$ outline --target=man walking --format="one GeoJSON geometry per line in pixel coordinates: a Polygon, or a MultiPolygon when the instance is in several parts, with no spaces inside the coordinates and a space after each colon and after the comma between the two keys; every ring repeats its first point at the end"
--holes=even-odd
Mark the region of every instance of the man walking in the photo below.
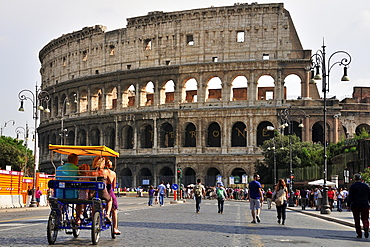
{"type": "Polygon", "coordinates": [[[360,218],[363,224],[364,232],[365,239],[369,237],[369,213],[370,191],[369,186],[362,182],[362,178],[360,174],[355,174],[354,177],[355,183],[350,186],[348,197],[347,206],[352,212],[354,219],[355,223],[355,227],[357,235],[357,238],[362,238],[360,218]]]}
{"type": "Polygon", "coordinates": [[[205,194],[205,189],[204,187],[201,183],[201,179],[197,179],[197,184],[198,185],[194,186],[193,193],[195,197],[196,203],[196,213],[199,213],[200,211],[200,206],[202,198],[205,194]]]}
{"type": "Polygon", "coordinates": [[[164,184],[164,181],[161,181],[161,183],[158,187],[159,201],[160,206],[163,206],[164,204],[164,198],[166,194],[166,188],[164,184]]]}
{"type": "Polygon", "coordinates": [[[253,219],[251,223],[256,223],[256,220],[259,224],[260,222],[260,212],[261,204],[263,201],[263,195],[261,183],[257,181],[261,178],[258,174],[254,174],[254,180],[249,183],[249,194],[250,206],[251,214],[253,219]]]}

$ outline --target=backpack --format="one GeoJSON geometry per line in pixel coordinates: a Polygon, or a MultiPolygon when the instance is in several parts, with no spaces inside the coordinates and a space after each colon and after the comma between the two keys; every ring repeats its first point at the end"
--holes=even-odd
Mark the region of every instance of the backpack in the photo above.
{"type": "Polygon", "coordinates": [[[194,191],[194,193],[196,197],[200,197],[202,194],[202,186],[200,185],[196,185],[194,191]]]}
{"type": "Polygon", "coordinates": [[[218,199],[224,199],[224,190],[223,189],[217,188],[216,192],[218,199]]]}

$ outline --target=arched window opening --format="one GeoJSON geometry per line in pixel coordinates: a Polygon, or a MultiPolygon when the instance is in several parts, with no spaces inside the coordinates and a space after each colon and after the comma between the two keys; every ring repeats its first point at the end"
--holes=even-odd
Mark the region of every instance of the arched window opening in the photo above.
{"type": "Polygon", "coordinates": [[[149,81],[151,82],[148,82],[145,88],[146,96],[146,101],[145,105],[148,106],[153,105],[154,103],[154,86],[153,82],[149,81]]]}
{"type": "Polygon", "coordinates": [[[133,128],[131,126],[127,126],[123,128],[122,133],[123,137],[122,142],[124,150],[125,149],[133,149],[134,145],[134,135],[133,128]]]}
{"type": "Polygon", "coordinates": [[[220,173],[220,172],[217,168],[211,167],[213,168],[209,168],[207,171],[206,179],[205,184],[207,186],[215,186],[216,184],[217,179],[217,175],[221,174],[220,173]]]}
{"type": "Polygon", "coordinates": [[[165,103],[173,103],[174,101],[175,84],[174,83],[172,80],[169,80],[165,85],[165,103]]]}
{"type": "Polygon", "coordinates": [[[274,80],[271,76],[267,75],[266,75],[259,77],[258,83],[257,100],[270,100],[274,99],[274,91],[275,85],[274,80]]]}
{"type": "Polygon", "coordinates": [[[83,90],[84,91],[81,91],[79,96],[80,96],[79,102],[80,106],[80,112],[87,112],[88,110],[88,96],[87,91],[83,90]]]}
{"type": "Polygon", "coordinates": [[[230,99],[233,101],[243,100],[247,100],[248,87],[248,83],[246,77],[244,76],[238,76],[233,80],[231,88],[231,95],[230,99]]]}
{"type": "Polygon", "coordinates": [[[272,139],[274,136],[274,132],[273,130],[269,130],[268,126],[273,126],[273,124],[272,123],[268,121],[264,121],[259,124],[257,128],[257,146],[261,146],[265,140],[272,139]]]}
{"type": "Polygon", "coordinates": [[[234,147],[246,147],[247,145],[247,133],[246,126],[245,124],[241,122],[238,122],[234,124],[232,128],[231,141],[231,146],[234,147]]]}
{"type": "Polygon", "coordinates": [[[111,88],[113,89],[107,94],[106,103],[107,110],[108,109],[116,109],[117,107],[117,91],[116,87],[111,88]]]}
{"type": "Polygon", "coordinates": [[[294,74],[287,76],[284,81],[284,99],[290,100],[299,99],[301,98],[301,82],[302,84],[300,77],[294,74]]]}
{"type": "Polygon", "coordinates": [[[186,127],[185,132],[185,142],[184,147],[196,147],[196,128],[194,124],[193,123],[189,123],[186,127]]]}
{"type": "Polygon", "coordinates": [[[214,77],[208,82],[207,86],[206,95],[206,101],[217,101],[222,99],[222,82],[220,78],[218,77],[214,77]]]}
{"type": "Polygon", "coordinates": [[[164,123],[162,126],[161,130],[161,147],[165,148],[170,147],[174,147],[174,131],[172,125],[168,123],[164,123]]]}
{"type": "Polygon", "coordinates": [[[219,124],[215,122],[213,122],[213,123],[209,125],[208,130],[208,139],[207,146],[212,147],[220,147],[221,145],[221,132],[219,124]]]}
{"type": "Polygon", "coordinates": [[[183,97],[183,102],[187,103],[196,102],[197,102],[197,82],[193,77],[185,82],[183,90],[184,90],[183,97]]]}
{"type": "Polygon", "coordinates": [[[141,147],[144,148],[152,148],[153,146],[153,131],[152,126],[148,125],[146,125],[141,128],[141,147]]]}

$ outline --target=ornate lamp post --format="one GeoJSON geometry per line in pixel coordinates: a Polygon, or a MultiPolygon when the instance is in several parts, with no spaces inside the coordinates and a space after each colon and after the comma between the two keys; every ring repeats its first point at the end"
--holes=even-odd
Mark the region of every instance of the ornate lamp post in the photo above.
{"type": "Polygon", "coordinates": [[[12,122],[13,127],[15,125],[15,121],[14,120],[10,120],[6,122],[5,122],[3,127],[0,128],[0,136],[3,136],[3,131],[5,128],[6,126],[7,128],[7,124],[11,122],[12,122]]]}
{"type": "MultiPolygon", "coordinates": [[[[32,102],[33,108],[33,115],[34,123],[35,135],[36,137],[37,131],[37,122],[39,117],[38,112],[40,110],[45,111],[43,112],[49,113],[50,111],[47,107],[50,97],[49,93],[38,88],[36,83],[34,92],[28,89],[21,90],[18,95],[21,104],[19,110],[20,111],[24,111],[24,109],[23,105],[25,100],[29,100],[32,102]],[[46,108],[43,107],[43,103],[46,103],[46,108]]],[[[31,207],[36,207],[35,195],[36,187],[36,182],[38,166],[37,157],[37,141],[35,137],[34,146],[34,167],[33,190],[30,208],[31,207]]]]}
{"type": "MultiPolygon", "coordinates": [[[[27,123],[26,122],[26,127],[18,126],[15,130],[16,134],[16,138],[18,141],[20,133],[21,134],[23,134],[24,140],[24,145],[26,148],[26,159],[24,167],[24,173],[27,174],[26,169],[28,157],[27,152],[29,136],[31,129],[33,129],[33,127],[29,128],[27,123]]],[[[32,141],[35,141],[35,133],[33,130],[32,137],[32,141]]]]}
{"type": "Polygon", "coordinates": [[[323,114],[324,116],[323,137],[324,151],[324,187],[322,201],[321,209],[320,214],[330,214],[330,211],[327,194],[328,189],[326,184],[327,180],[327,132],[326,120],[327,106],[327,100],[326,95],[329,90],[329,86],[330,72],[334,65],[344,66],[344,74],[340,81],[349,81],[349,78],[347,74],[348,65],[351,63],[351,57],[349,53],[345,51],[337,51],[331,54],[328,60],[326,60],[326,53],[325,49],[326,47],[323,42],[322,49],[317,51],[311,58],[312,65],[312,69],[316,69],[316,74],[313,79],[316,80],[322,80],[322,88],[324,104],[323,114]],[[331,59],[337,54],[345,56],[338,61],[332,63],[331,59]],[[321,69],[322,77],[320,74],[320,68],[321,69]]]}
{"type": "MultiPolygon", "coordinates": [[[[293,207],[295,204],[293,200],[294,195],[293,188],[293,181],[294,177],[293,170],[293,166],[292,145],[293,125],[293,121],[291,118],[292,113],[294,113],[298,111],[301,111],[304,115],[304,117],[310,117],[303,110],[299,109],[293,111],[289,108],[286,108],[281,111],[279,115],[282,121],[281,129],[284,130],[284,128],[289,127],[288,131],[289,135],[289,166],[290,172],[289,176],[290,180],[289,189],[290,193],[289,202],[289,207],[293,207]]],[[[299,128],[303,128],[304,126],[301,122],[298,126],[299,128]]]]}

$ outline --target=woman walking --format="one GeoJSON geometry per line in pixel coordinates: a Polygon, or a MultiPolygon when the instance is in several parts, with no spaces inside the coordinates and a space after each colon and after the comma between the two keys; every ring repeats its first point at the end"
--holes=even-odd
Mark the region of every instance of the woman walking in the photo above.
{"type": "Polygon", "coordinates": [[[282,225],[285,225],[286,215],[287,200],[288,192],[287,187],[285,182],[284,179],[279,179],[279,180],[276,186],[273,198],[274,202],[275,201],[277,212],[278,223],[280,224],[280,223],[282,219],[282,225]]]}

